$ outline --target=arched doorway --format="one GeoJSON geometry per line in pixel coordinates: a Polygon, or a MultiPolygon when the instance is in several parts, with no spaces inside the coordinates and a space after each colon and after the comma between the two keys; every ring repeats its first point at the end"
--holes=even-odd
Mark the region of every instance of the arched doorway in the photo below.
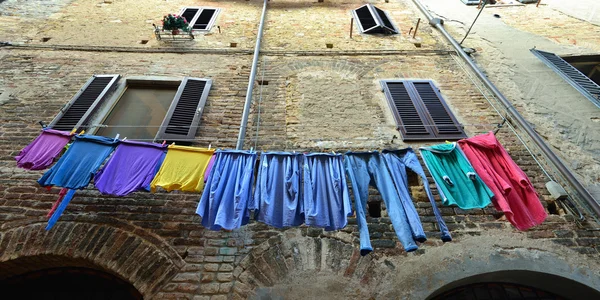
{"type": "Polygon", "coordinates": [[[555,300],[600,299],[600,291],[576,281],[559,276],[540,272],[516,270],[514,271],[500,271],[481,274],[465,278],[448,284],[432,294],[426,299],[431,300],[537,300],[555,300]]]}
{"type": "Polygon", "coordinates": [[[34,271],[11,277],[0,281],[0,290],[4,296],[11,295],[7,299],[14,297],[20,299],[93,299],[134,300],[143,299],[142,295],[129,283],[111,274],[93,269],[81,267],[59,267],[34,271]]]}

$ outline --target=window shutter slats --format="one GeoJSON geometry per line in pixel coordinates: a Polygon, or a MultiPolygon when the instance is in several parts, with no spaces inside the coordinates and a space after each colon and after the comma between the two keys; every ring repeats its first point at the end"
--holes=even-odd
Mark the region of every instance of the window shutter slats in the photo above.
{"type": "Polygon", "coordinates": [[[211,85],[211,80],[195,78],[185,78],[182,82],[165,118],[155,139],[157,140],[182,141],[194,139],[201,118],[202,110],[205,104],[211,85]]]}
{"type": "Polygon", "coordinates": [[[593,103],[600,108],[600,86],[562,58],[553,53],[533,49],[529,50],[552,69],[593,103]]]}
{"type": "Polygon", "coordinates": [[[75,128],[85,125],[97,107],[106,97],[109,93],[116,85],[119,75],[93,75],[88,81],[63,110],[57,116],[51,123],[50,125],[53,129],[66,131],[70,131],[75,128]]]}
{"type": "Polygon", "coordinates": [[[180,15],[182,15],[188,21],[190,29],[198,31],[209,31],[213,25],[215,21],[217,15],[220,11],[220,8],[193,7],[185,7],[180,11],[180,15]]]}
{"type": "Polygon", "coordinates": [[[404,141],[417,140],[433,140],[458,139],[466,137],[462,127],[456,120],[443,99],[431,81],[425,80],[401,80],[397,81],[381,81],[387,98],[396,120],[404,141]]]}
{"type": "Polygon", "coordinates": [[[415,82],[413,84],[420,98],[427,109],[436,129],[439,133],[450,134],[461,134],[462,130],[457,125],[442,102],[442,100],[429,82],[415,82]]]}
{"type": "Polygon", "coordinates": [[[399,118],[396,119],[401,123],[401,130],[407,135],[430,135],[422,120],[413,102],[410,97],[405,85],[399,82],[400,83],[388,83],[387,86],[392,100],[399,118]]]}

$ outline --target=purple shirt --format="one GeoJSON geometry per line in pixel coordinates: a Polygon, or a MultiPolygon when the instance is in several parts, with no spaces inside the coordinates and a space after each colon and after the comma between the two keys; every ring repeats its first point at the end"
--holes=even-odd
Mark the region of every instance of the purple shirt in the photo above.
{"type": "Polygon", "coordinates": [[[71,139],[72,135],[71,133],[50,129],[44,129],[41,133],[35,140],[23,149],[21,151],[15,158],[17,162],[17,166],[24,169],[35,170],[40,170],[45,169],[51,165],[56,157],[57,157],[65,146],[71,139]]]}
{"type": "Polygon", "coordinates": [[[95,185],[100,192],[107,194],[118,196],[124,196],[132,192],[143,189],[151,183],[157,171],[156,165],[161,162],[167,147],[159,144],[140,142],[125,140],[118,146],[112,156],[102,169],[97,173],[94,179],[95,185]]]}

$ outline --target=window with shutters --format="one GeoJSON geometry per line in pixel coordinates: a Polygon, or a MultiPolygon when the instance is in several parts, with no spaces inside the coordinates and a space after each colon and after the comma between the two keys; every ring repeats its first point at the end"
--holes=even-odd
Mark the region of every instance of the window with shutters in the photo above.
{"type": "Polygon", "coordinates": [[[180,15],[184,17],[188,21],[190,28],[195,31],[210,31],[215,22],[217,16],[221,9],[216,8],[204,7],[185,7],[180,11],[180,15]]]}
{"type": "Polygon", "coordinates": [[[387,34],[396,34],[399,32],[395,25],[394,25],[389,17],[386,12],[378,8],[371,4],[366,4],[352,11],[353,16],[357,24],[358,29],[363,33],[372,34],[378,33],[387,34]]]}
{"type": "Polygon", "coordinates": [[[463,127],[462,127],[450,110],[438,89],[431,80],[383,80],[381,84],[393,114],[399,130],[401,133],[404,141],[427,140],[448,140],[466,138],[463,127]]]}
{"type": "Polygon", "coordinates": [[[163,140],[185,142],[194,139],[208,95],[212,81],[208,79],[184,77],[186,78],[142,77],[128,77],[117,83],[119,75],[94,75],[51,123],[50,128],[67,131],[84,129],[89,133],[110,137],[118,135],[134,140],[151,141],[163,140]]]}
{"type": "Polygon", "coordinates": [[[597,106],[600,107],[600,57],[596,56],[590,56],[562,58],[553,53],[534,49],[529,50],[542,61],[597,106]]]}

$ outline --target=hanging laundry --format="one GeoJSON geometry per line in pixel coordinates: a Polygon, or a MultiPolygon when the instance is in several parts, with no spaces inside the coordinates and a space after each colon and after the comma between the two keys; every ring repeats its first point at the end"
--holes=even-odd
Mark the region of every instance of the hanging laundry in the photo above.
{"type": "Polygon", "coordinates": [[[455,205],[462,209],[466,209],[483,208],[490,204],[490,200],[493,195],[492,191],[487,187],[479,177],[456,143],[449,143],[420,148],[423,159],[437,186],[444,205],[455,205]]]}
{"type": "Polygon", "coordinates": [[[47,171],[37,182],[42,186],[57,186],[70,189],[66,194],[50,219],[46,228],[47,231],[52,228],[73,197],[77,189],[85,188],[89,183],[93,175],[108,156],[112,153],[119,141],[111,138],[85,135],[77,135],[71,146],[52,168],[47,171]]]}
{"type": "Polygon", "coordinates": [[[347,217],[352,215],[352,207],[350,201],[343,163],[341,154],[315,153],[310,154],[304,154],[303,167],[303,176],[304,180],[303,189],[303,196],[305,219],[305,224],[310,226],[321,227],[328,231],[343,229],[347,224],[347,217]]]}
{"type": "Polygon", "coordinates": [[[508,220],[519,230],[526,230],[542,223],[547,216],[547,214],[532,184],[527,176],[512,159],[508,153],[502,146],[492,132],[489,133],[458,141],[458,143],[468,159],[473,163],[473,166],[482,179],[490,188],[494,192],[493,202],[496,209],[505,213],[508,220]]]}
{"type": "Polygon", "coordinates": [[[433,211],[440,229],[442,241],[446,242],[452,240],[451,236],[432,195],[427,178],[421,165],[416,155],[411,148],[396,150],[383,150],[381,155],[385,158],[386,164],[392,176],[398,193],[405,209],[414,237],[417,241],[419,236],[424,236],[423,229],[417,212],[412,201],[409,190],[407,171],[405,170],[409,169],[421,177],[424,187],[426,193],[432,206],[433,211]]]}
{"type": "Polygon", "coordinates": [[[210,150],[202,148],[191,147],[174,145],[170,145],[160,169],[150,184],[151,191],[155,191],[157,186],[169,191],[178,190],[190,192],[201,192],[204,186],[204,175],[209,161],[215,150],[210,150]]]}
{"type": "Polygon", "coordinates": [[[30,170],[40,170],[45,169],[51,165],[62,150],[72,138],[73,134],[67,132],[50,129],[44,129],[36,139],[23,149],[20,151],[19,155],[15,157],[18,167],[30,170]]]}
{"type": "Polygon", "coordinates": [[[202,225],[211,230],[218,230],[222,229],[232,230],[248,223],[250,217],[248,205],[252,197],[252,187],[254,180],[254,167],[256,160],[256,153],[238,150],[217,150],[215,161],[207,183],[207,187],[202,194],[196,213],[202,217],[202,225]]]}
{"type": "Polygon", "coordinates": [[[369,253],[373,250],[370,241],[366,217],[368,193],[369,193],[369,185],[376,187],[381,195],[386,206],[388,214],[398,238],[407,252],[416,251],[418,247],[414,240],[424,242],[426,238],[416,212],[413,204],[403,203],[398,194],[392,178],[386,166],[384,158],[376,151],[374,152],[347,152],[344,160],[348,176],[351,182],[352,188],[354,195],[360,238],[360,252],[363,256],[369,253]],[[416,218],[415,224],[420,228],[417,235],[413,235],[407,214],[412,218],[416,218]]]}
{"type": "Polygon", "coordinates": [[[209,161],[205,171],[204,174],[204,182],[206,183],[210,174],[212,170],[213,164],[214,166],[215,155],[212,155],[209,161]]]}
{"type": "Polygon", "coordinates": [[[142,190],[151,183],[158,170],[157,165],[162,161],[166,151],[166,147],[159,144],[126,140],[122,141],[108,161],[97,173],[94,178],[94,184],[101,193],[117,196],[124,196],[134,191],[142,190]]]}
{"type": "Polygon", "coordinates": [[[105,160],[113,151],[119,142],[111,138],[87,135],[77,135],[71,146],[52,168],[49,169],[37,182],[42,186],[57,186],[72,189],[81,189],[86,187],[89,183],[93,175],[105,160]]]}
{"type": "Polygon", "coordinates": [[[249,206],[249,209],[255,209],[255,218],[259,221],[278,228],[300,225],[304,223],[304,219],[303,204],[301,192],[301,185],[302,155],[282,152],[274,152],[270,153],[262,153],[261,155],[254,197],[249,206]]]}

